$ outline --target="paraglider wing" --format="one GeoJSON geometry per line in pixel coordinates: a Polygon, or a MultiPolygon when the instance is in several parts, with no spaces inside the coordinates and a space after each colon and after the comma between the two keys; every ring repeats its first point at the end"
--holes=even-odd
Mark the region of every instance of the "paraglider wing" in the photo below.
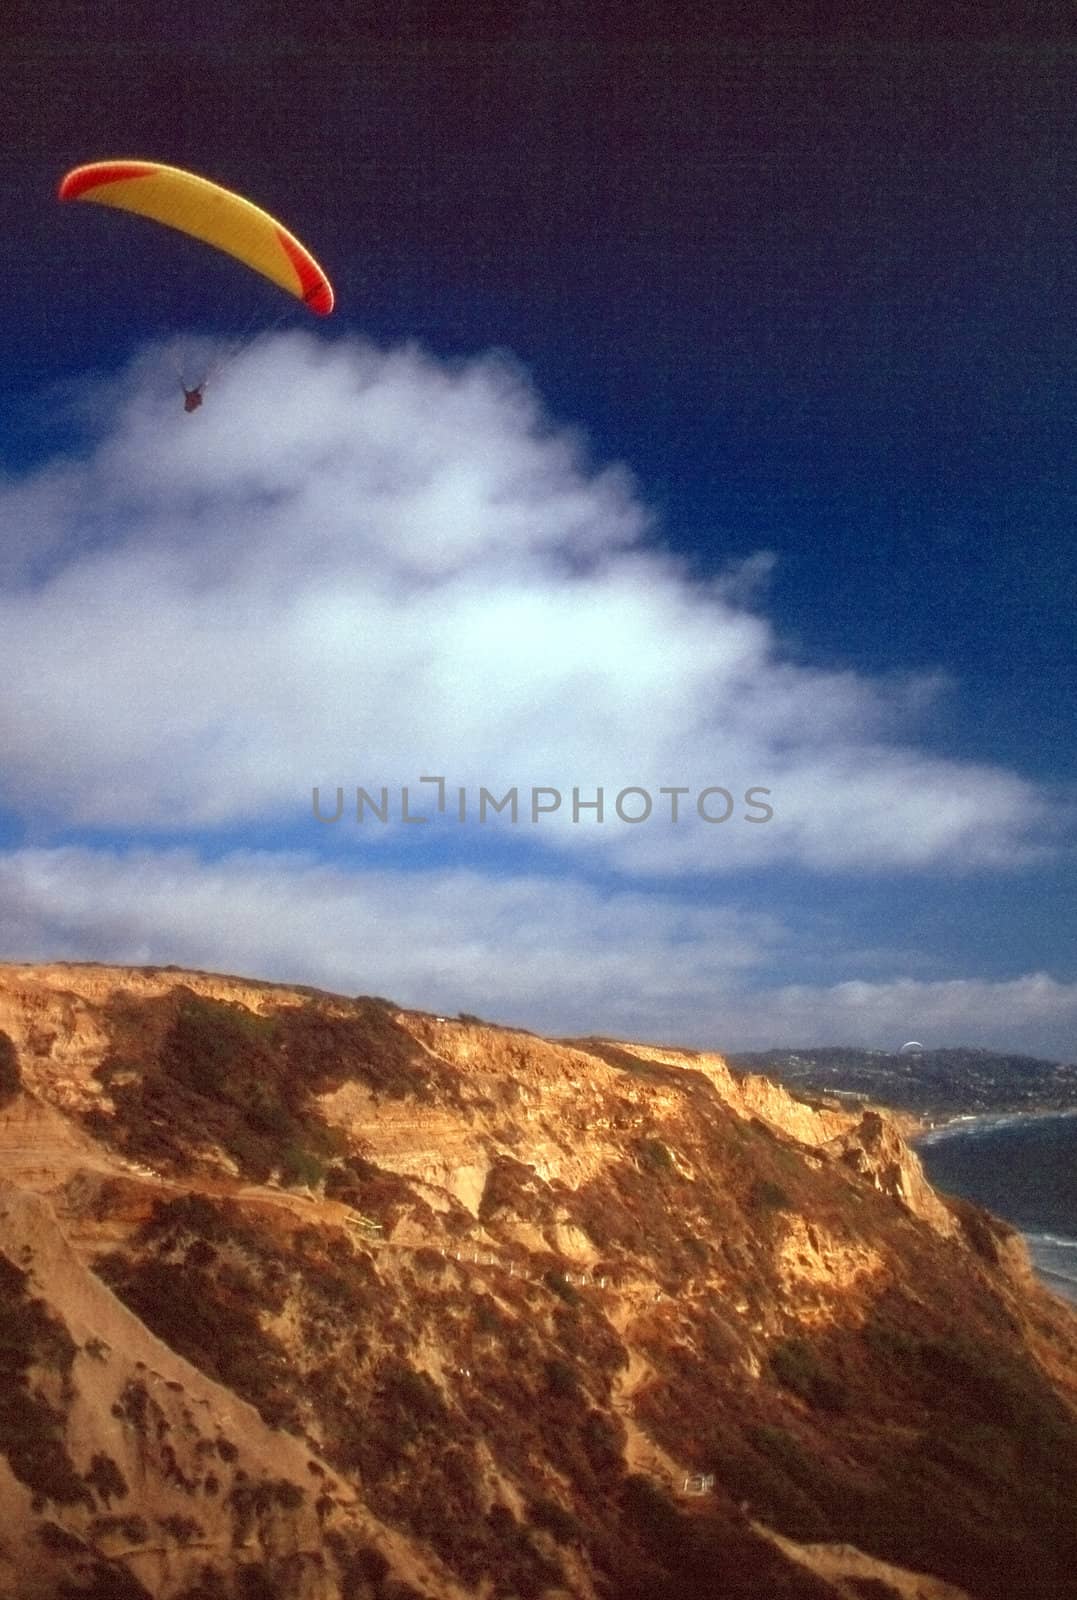
{"type": "Polygon", "coordinates": [[[183,170],[155,163],[134,160],[101,162],[75,168],[64,177],[59,188],[59,198],[88,200],[145,216],[195,237],[232,256],[303,301],[317,315],[327,315],[333,310],[334,293],[325,273],[303,245],[281,223],[248,200],[208,180],[183,170]]]}

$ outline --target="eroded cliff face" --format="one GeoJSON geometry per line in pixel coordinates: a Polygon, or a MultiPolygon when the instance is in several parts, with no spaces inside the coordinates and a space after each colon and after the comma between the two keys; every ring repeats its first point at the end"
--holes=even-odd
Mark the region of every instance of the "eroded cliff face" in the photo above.
{"type": "Polygon", "coordinates": [[[54,1597],[66,1576],[90,1579],[126,1569],[152,1596],[193,1589],[206,1567],[240,1566],[269,1575],[303,1600],[330,1600],[340,1592],[322,1557],[325,1535],[335,1528],[360,1528],[381,1543],[388,1535],[357,1507],[354,1490],[339,1483],[298,1439],[267,1426],[253,1407],[194,1367],[159,1339],[85,1266],[67,1240],[48,1201],[8,1184],[0,1187],[0,1250],[8,1265],[5,1305],[8,1330],[26,1324],[24,1381],[5,1397],[6,1457],[0,1465],[0,1503],[8,1536],[0,1550],[0,1593],[54,1597]],[[10,1533],[37,1528],[32,1560],[10,1533]]]}
{"type": "MultiPolygon", "coordinates": [[[[515,1150],[546,1180],[559,1179],[574,1188],[598,1171],[624,1132],[679,1113],[683,1096],[675,1089],[624,1083],[625,1073],[600,1054],[502,1028],[396,1011],[394,1019],[432,1058],[458,1067],[469,1103],[489,1111],[510,1088],[515,1150]]],[[[169,997],[180,986],[196,995],[242,1007],[258,1016],[279,1008],[309,1006],[310,992],[210,974],[60,964],[36,967],[0,965],[0,1027],[17,1046],[27,1086],[49,1104],[77,1113],[111,1101],[96,1074],[114,1042],[105,1016],[118,990],[128,1002],[169,997]]],[[[953,1232],[952,1220],[927,1186],[919,1162],[885,1112],[861,1115],[813,1107],[795,1099],[781,1086],[757,1075],[734,1076],[720,1055],[596,1039],[598,1049],[704,1076],[728,1107],[741,1117],[756,1117],[798,1143],[835,1152],[940,1231],[953,1232]]],[[[384,1164],[453,1193],[476,1212],[490,1164],[485,1144],[492,1130],[486,1115],[463,1121],[454,1109],[388,1102],[350,1080],[320,1100],[324,1115],[357,1139],[375,1135],[384,1164]]],[[[325,995],[318,1003],[344,1018],[349,1001],[325,995]]],[[[160,1026],[147,1028],[144,1042],[152,1048],[160,1026]]]]}
{"type": "Polygon", "coordinates": [[[918,1158],[907,1146],[894,1123],[880,1110],[867,1110],[861,1114],[854,1128],[841,1131],[824,1147],[829,1155],[840,1160],[869,1181],[882,1193],[890,1196],[945,1236],[958,1232],[956,1217],[941,1202],[927,1181],[918,1158]]]}
{"type": "Polygon", "coordinates": [[[970,1207],[939,1199],[888,1117],[803,1104],[763,1078],[734,1075],[720,1055],[598,1039],[568,1041],[248,980],[162,969],[0,966],[0,1030],[12,1042],[18,1077],[0,1110],[0,1592],[33,1600],[63,1591],[199,1600],[281,1595],[308,1600],[523,1596],[658,1600],[701,1584],[714,1594],[847,1595],[854,1577],[895,1593],[962,1593],[988,1600],[1019,1578],[1028,1600],[1048,1600],[1077,1556],[1077,1534],[1046,1556],[1040,1548],[1063,1515],[1058,1464],[1077,1460],[1077,1322],[1033,1282],[1014,1232],[970,1207]],[[1000,1519],[1017,1496],[1021,1535],[1000,1539],[1000,1519]],[[988,1479],[969,1465],[985,1447],[1002,1463],[988,1479]],[[925,1535],[924,1497],[940,1509],[925,1535]]]}

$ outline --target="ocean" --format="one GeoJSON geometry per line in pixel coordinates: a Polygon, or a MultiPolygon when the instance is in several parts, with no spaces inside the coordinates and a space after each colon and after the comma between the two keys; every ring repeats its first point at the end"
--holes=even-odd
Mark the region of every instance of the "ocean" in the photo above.
{"type": "Polygon", "coordinates": [[[915,1140],[915,1147],[931,1182],[937,1187],[972,1200],[1016,1225],[1025,1237],[1036,1272],[1053,1291],[1077,1304],[1077,1112],[984,1117],[949,1124],[915,1140]]]}

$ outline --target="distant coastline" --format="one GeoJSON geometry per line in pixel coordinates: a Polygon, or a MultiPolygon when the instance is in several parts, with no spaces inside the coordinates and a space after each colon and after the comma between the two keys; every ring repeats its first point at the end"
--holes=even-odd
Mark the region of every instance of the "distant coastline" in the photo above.
{"type": "Polygon", "coordinates": [[[1077,1162],[1077,1108],[988,1113],[947,1118],[909,1138],[934,1186],[980,1204],[1011,1223],[1024,1237],[1037,1278],[1056,1294],[1077,1306],[1077,1182],[1072,1178],[1077,1162]]]}
{"type": "Polygon", "coordinates": [[[906,1134],[907,1142],[917,1147],[962,1134],[979,1134],[984,1130],[992,1130],[1044,1121],[1077,1117],[1077,1106],[1065,1108],[1035,1108],[991,1111],[979,1113],[944,1114],[936,1117],[926,1114],[918,1119],[919,1129],[906,1134]]]}
{"type": "Polygon", "coordinates": [[[736,1071],[760,1073],[775,1079],[800,1099],[836,1103],[849,1112],[870,1106],[886,1107],[907,1139],[957,1120],[1015,1114],[1033,1115],[1077,1109],[1077,1062],[1059,1062],[1018,1054],[959,1047],[890,1052],[848,1045],[787,1048],[744,1054],[726,1054],[727,1063],[736,1071]]]}
{"type": "Polygon", "coordinates": [[[1010,1223],[1023,1237],[1038,1278],[1056,1294],[1077,1305],[1077,1064],[969,1047],[887,1051],[848,1045],[786,1047],[725,1057],[734,1071],[763,1074],[782,1084],[797,1099],[814,1108],[850,1112],[883,1111],[919,1157],[934,1188],[970,1200],[1010,1223]]]}

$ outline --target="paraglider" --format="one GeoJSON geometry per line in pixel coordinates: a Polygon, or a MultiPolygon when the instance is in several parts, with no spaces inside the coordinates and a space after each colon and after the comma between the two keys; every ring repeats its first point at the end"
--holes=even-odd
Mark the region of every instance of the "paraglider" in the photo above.
{"type": "MultiPolygon", "coordinates": [[[[334,293],[327,276],[304,245],[276,219],[249,200],[195,174],[158,163],[135,160],[97,162],[75,168],[64,176],[58,190],[60,200],[85,200],[138,214],[187,234],[231,256],[303,302],[313,313],[323,316],[333,311],[334,293]]],[[[184,410],[191,413],[201,407],[206,379],[191,388],[183,381],[184,410]]]]}

